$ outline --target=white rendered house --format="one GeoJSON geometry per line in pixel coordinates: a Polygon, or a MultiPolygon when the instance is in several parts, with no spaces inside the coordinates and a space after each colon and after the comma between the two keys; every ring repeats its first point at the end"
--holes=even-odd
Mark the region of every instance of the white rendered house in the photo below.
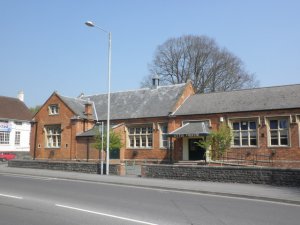
{"type": "Polygon", "coordinates": [[[6,97],[4,96],[0,96],[0,152],[10,152],[14,153],[21,152],[29,152],[30,146],[30,136],[31,126],[30,122],[32,117],[31,113],[23,101],[24,97],[22,91],[17,98],[6,97]]]}

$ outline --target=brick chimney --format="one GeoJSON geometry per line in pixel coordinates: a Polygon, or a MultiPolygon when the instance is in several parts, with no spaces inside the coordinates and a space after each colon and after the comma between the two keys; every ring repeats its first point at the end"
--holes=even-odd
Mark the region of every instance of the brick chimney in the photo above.
{"type": "Polygon", "coordinates": [[[89,99],[87,103],[85,103],[85,109],[84,113],[87,117],[87,119],[91,119],[93,114],[93,109],[92,102],[90,102],[89,99]]]}
{"type": "Polygon", "coordinates": [[[156,74],[155,74],[152,79],[152,89],[157,89],[159,85],[160,80],[158,75],[156,74]]]}

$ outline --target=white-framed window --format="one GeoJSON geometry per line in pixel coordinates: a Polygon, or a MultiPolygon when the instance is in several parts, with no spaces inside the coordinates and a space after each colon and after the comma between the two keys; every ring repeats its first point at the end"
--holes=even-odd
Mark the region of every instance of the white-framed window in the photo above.
{"type": "Polygon", "coordinates": [[[127,147],[134,148],[152,148],[153,142],[153,126],[151,125],[138,125],[136,126],[132,126],[128,127],[128,134],[129,146],[127,147]]]}
{"type": "Polygon", "coordinates": [[[48,106],[49,115],[58,115],[59,113],[59,108],[57,104],[53,104],[48,106]]]}
{"type": "Polygon", "coordinates": [[[257,122],[253,120],[243,120],[241,121],[235,121],[231,122],[232,131],[233,137],[232,146],[237,147],[244,147],[257,146],[257,122]]]}
{"type": "Polygon", "coordinates": [[[4,131],[0,131],[0,144],[9,144],[10,134],[10,132],[4,131]]]}
{"type": "Polygon", "coordinates": [[[268,120],[269,124],[269,145],[272,146],[288,146],[289,144],[289,122],[288,118],[271,118],[268,120]]]}
{"type": "Polygon", "coordinates": [[[167,148],[168,146],[168,136],[167,138],[168,130],[168,124],[166,123],[161,123],[160,125],[159,123],[160,135],[160,148],[167,148]]]}
{"type": "Polygon", "coordinates": [[[45,147],[48,148],[59,148],[61,145],[61,126],[59,125],[48,125],[50,126],[45,126],[45,137],[46,143],[45,147]]]}
{"type": "Polygon", "coordinates": [[[20,145],[21,132],[20,131],[16,131],[15,134],[15,145],[20,145]]]}

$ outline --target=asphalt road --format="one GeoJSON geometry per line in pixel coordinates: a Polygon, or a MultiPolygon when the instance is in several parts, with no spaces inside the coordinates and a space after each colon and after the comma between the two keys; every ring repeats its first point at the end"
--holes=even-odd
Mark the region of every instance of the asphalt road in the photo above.
{"type": "Polygon", "coordinates": [[[300,220],[300,205],[232,197],[208,195],[197,193],[138,187],[73,180],[37,176],[6,174],[2,173],[0,177],[0,225],[69,225],[120,224],[124,225],[131,224],[169,224],[175,225],[179,224],[220,225],[230,224],[245,225],[253,224],[258,225],[262,224],[275,225],[298,225],[300,220]]]}

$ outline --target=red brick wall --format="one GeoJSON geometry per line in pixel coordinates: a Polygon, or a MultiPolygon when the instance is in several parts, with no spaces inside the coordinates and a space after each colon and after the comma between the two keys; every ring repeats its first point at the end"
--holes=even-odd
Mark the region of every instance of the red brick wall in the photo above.
{"type": "Polygon", "coordinates": [[[40,159],[72,160],[76,158],[76,134],[80,133],[87,130],[91,128],[93,123],[92,121],[75,120],[71,120],[74,114],[61,100],[58,96],[54,93],[46,102],[35,116],[34,119],[36,122],[32,127],[30,152],[33,157],[40,159]],[[61,148],[45,148],[45,136],[44,127],[48,125],[54,125],[56,124],[62,125],[61,126],[62,131],[61,136],[61,148]],[[59,115],[49,115],[48,108],[50,104],[58,104],[59,108],[59,115]]]}
{"type": "MultiPolygon", "coordinates": [[[[264,111],[250,112],[230,113],[224,114],[202,115],[178,116],[173,121],[168,123],[175,124],[175,129],[181,126],[181,122],[185,120],[205,120],[209,119],[211,122],[212,130],[216,130],[220,124],[220,117],[224,118],[225,122],[228,122],[228,119],[232,118],[259,117],[261,122],[261,123],[258,129],[258,147],[238,148],[235,147],[230,150],[227,155],[230,157],[234,157],[238,158],[242,156],[250,160],[254,157],[262,157],[258,160],[266,159],[266,156],[272,155],[271,159],[274,166],[280,166],[289,167],[296,164],[300,166],[299,128],[299,123],[290,123],[289,136],[290,134],[290,146],[286,147],[268,146],[268,131],[266,118],[276,117],[280,116],[299,115],[300,113],[300,109],[292,109],[288,110],[282,110],[264,111]],[[273,151],[276,154],[272,154],[273,151]]],[[[180,144],[175,144],[175,148],[174,152],[175,160],[182,160],[182,151],[180,148],[180,144]]]]}

